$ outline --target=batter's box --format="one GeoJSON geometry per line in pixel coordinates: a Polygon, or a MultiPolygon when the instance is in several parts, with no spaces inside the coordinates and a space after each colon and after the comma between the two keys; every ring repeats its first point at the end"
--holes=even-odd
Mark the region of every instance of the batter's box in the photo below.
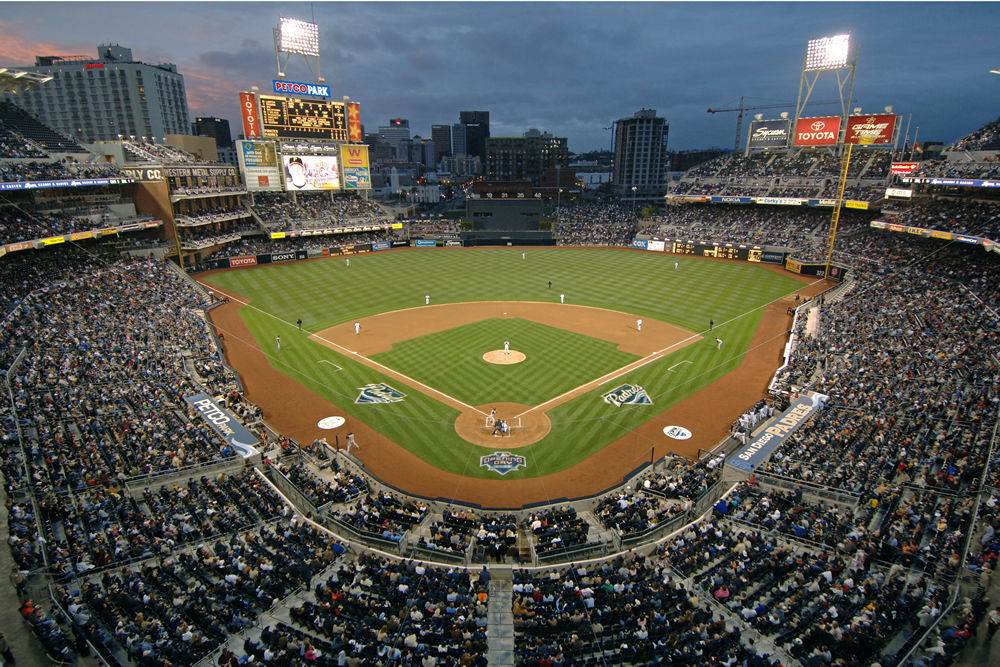
{"type": "Polygon", "coordinates": [[[324,359],[325,360],[320,360],[316,363],[323,363],[327,364],[333,368],[333,372],[337,372],[343,370],[340,366],[333,363],[329,361],[324,359]]]}

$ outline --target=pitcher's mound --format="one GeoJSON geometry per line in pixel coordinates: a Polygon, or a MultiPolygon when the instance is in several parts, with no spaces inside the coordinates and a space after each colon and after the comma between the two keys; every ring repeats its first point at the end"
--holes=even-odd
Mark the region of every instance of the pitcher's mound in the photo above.
{"type": "Polygon", "coordinates": [[[505,450],[526,446],[542,439],[551,431],[551,422],[545,413],[540,411],[524,412],[530,410],[530,406],[513,403],[496,403],[482,405],[473,410],[466,410],[456,419],[455,428],[459,436],[473,444],[505,450]],[[493,436],[494,426],[486,424],[486,417],[494,407],[497,411],[496,417],[507,421],[509,427],[508,436],[493,436]]]}
{"type": "Polygon", "coordinates": [[[505,354],[503,350],[494,350],[484,354],[483,359],[490,363],[502,365],[506,365],[518,363],[525,360],[526,356],[524,353],[513,350],[505,354]]]}

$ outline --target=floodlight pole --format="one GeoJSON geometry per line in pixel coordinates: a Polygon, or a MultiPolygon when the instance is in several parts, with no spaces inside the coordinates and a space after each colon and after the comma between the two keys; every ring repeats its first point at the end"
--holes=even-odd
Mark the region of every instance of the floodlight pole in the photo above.
{"type": "MultiPolygon", "coordinates": [[[[285,75],[285,68],[292,53],[280,50],[281,31],[280,24],[278,27],[272,28],[278,77],[283,79],[285,75]],[[285,54],[284,63],[281,62],[280,53],[285,54]]],[[[318,56],[314,56],[315,64],[315,71],[308,55],[301,54],[305,61],[317,85],[324,83],[325,79],[320,75],[320,64],[318,56]]]]}
{"type": "Polygon", "coordinates": [[[846,130],[849,117],[849,106],[853,98],[853,87],[858,55],[858,46],[852,39],[849,43],[849,52],[845,66],[811,70],[807,70],[809,53],[808,46],[804,58],[798,100],[796,106],[795,118],[792,126],[794,131],[821,73],[833,69],[836,73],[842,111],[843,121],[841,125],[841,131],[846,138],[846,130]],[[843,92],[844,87],[849,83],[849,93],[845,99],[843,92]],[[842,69],[850,69],[849,73],[842,79],[842,69]],[[814,75],[811,82],[808,78],[811,71],[814,75]],[[806,92],[803,98],[803,88],[806,92]]]}

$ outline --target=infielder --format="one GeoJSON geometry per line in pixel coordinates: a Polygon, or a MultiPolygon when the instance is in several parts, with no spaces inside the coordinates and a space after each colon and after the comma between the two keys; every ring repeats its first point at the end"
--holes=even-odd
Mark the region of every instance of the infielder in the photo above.
{"type": "Polygon", "coordinates": [[[717,349],[720,351],[723,343],[723,340],[720,338],[716,338],[717,349]]]}
{"type": "Polygon", "coordinates": [[[505,339],[504,344],[504,354],[509,354],[509,341],[505,339]]]}
{"type": "Polygon", "coordinates": [[[560,302],[563,303],[564,303],[565,294],[560,294],[560,302]]]}
{"type": "Polygon", "coordinates": [[[637,328],[641,333],[642,319],[638,319],[637,322],[637,328]]]}
{"type": "Polygon", "coordinates": [[[355,328],[356,335],[358,335],[360,331],[360,323],[358,322],[356,322],[354,326],[355,328]]]}
{"type": "Polygon", "coordinates": [[[429,299],[430,299],[429,295],[426,295],[425,298],[425,305],[429,305],[429,299]]]}
{"type": "Polygon", "coordinates": [[[487,416],[486,421],[486,426],[495,425],[496,423],[496,409],[492,407],[491,413],[487,416]]]}

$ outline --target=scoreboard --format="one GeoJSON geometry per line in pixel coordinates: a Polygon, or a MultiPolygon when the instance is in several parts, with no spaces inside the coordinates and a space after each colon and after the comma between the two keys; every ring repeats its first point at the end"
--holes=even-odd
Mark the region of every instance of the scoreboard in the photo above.
{"type": "Polygon", "coordinates": [[[321,100],[308,100],[260,95],[261,127],[264,138],[281,138],[323,140],[347,142],[349,137],[343,102],[337,102],[321,100]]]}
{"type": "Polygon", "coordinates": [[[679,241],[667,244],[666,251],[676,254],[694,255],[726,259],[733,259],[754,262],[782,263],[785,254],[778,252],[767,252],[759,247],[742,247],[702,243],[684,242],[679,241]]]}

